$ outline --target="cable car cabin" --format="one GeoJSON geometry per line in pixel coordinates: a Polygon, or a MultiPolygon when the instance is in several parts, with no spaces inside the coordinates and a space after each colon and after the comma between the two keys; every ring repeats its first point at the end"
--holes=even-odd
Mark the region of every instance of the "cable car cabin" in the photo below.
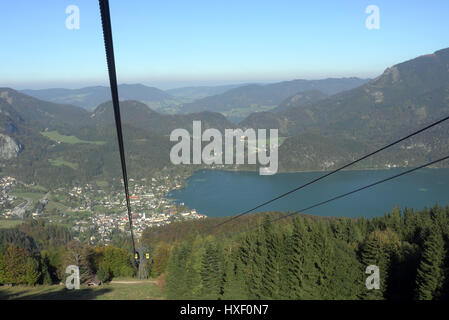
{"type": "Polygon", "coordinates": [[[135,252],[134,259],[137,261],[141,260],[140,259],[139,253],[137,252],[135,252]]]}
{"type": "Polygon", "coordinates": [[[150,257],[149,253],[146,253],[146,259],[149,260],[150,258],[150,257]]]}

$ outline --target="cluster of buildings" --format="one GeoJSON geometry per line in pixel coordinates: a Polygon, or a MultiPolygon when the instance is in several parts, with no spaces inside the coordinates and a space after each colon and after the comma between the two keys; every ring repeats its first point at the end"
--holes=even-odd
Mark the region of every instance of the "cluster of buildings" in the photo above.
{"type": "MultiPolygon", "coordinates": [[[[25,199],[27,202],[19,201],[8,193],[19,184],[13,177],[1,177],[0,182],[0,214],[7,218],[11,217],[18,210],[28,210],[32,204],[37,208],[31,217],[35,219],[39,218],[68,225],[79,235],[85,234],[91,242],[102,241],[106,243],[110,242],[114,232],[129,232],[129,222],[125,196],[121,185],[114,186],[100,185],[89,183],[68,188],[58,188],[46,194],[43,199],[38,200],[25,199]]],[[[184,179],[179,176],[162,176],[157,178],[135,180],[129,178],[130,201],[132,212],[133,231],[138,239],[146,228],[161,226],[176,221],[205,218],[194,209],[177,204],[171,199],[166,196],[171,190],[182,187],[184,179]]]]}
{"type": "MultiPolygon", "coordinates": [[[[95,231],[95,235],[90,236],[90,241],[93,243],[100,240],[105,243],[111,242],[112,234],[116,229],[129,234],[129,220],[127,210],[118,214],[107,215],[100,213],[93,213],[89,219],[76,221],[72,229],[76,232],[85,232],[88,230],[95,231]]],[[[135,238],[139,238],[144,230],[149,227],[161,226],[178,220],[199,219],[204,218],[205,216],[197,213],[195,209],[179,213],[154,213],[150,214],[144,213],[132,213],[132,219],[133,229],[135,238]]]]}
{"type": "MultiPolygon", "coordinates": [[[[129,223],[125,197],[122,189],[106,191],[91,184],[73,187],[69,190],[59,189],[55,190],[53,199],[59,199],[60,203],[71,209],[63,215],[67,217],[77,212],[89,212],[88,216],[74,220],[72,229],[76,232],[82,233],[90,230],[92,242],[100,240],[106,243],[110,241],[112,233],[117,230],[124,232],[129,232],[129,223]]],[[[205,218],[195,210],[178,205],[171,199],[167,198],[167,193],[176,188],[182,187],[182,179],[166,177],[136,180],[130,178],[130,201],[132,212],[133,231],[138,239],[146,228],[160,226],[176,221],[205,218]]]]}
{"type": "Polygon", "coordinates": [[[17,185],[17,183],[16,179],[12,177],[7,176],[5,177],[1,177],[0,180],[0,214],[5,218],[9,218],[12,216],[13,212],[12,208],[12,204],[16,198],[16,197],[10,194],[10,190],[17,185]]]}

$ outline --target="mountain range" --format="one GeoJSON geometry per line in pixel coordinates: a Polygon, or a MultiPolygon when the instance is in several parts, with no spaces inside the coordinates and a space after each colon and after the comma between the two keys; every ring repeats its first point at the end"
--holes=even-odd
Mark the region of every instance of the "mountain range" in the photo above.
{"type": "MultiPolygon", "coordinates": [[[[315,100],[319,97],[316,92],[321,90],[323,96],[350,89],[367,81],[363,79],[353,78],[342,78],[340,79],[308,80],[294,80],[264,85],[260,84],[240,84],[213,86],[183,87],[164,91],[153,87],[149,87],[141,84],[122,84],[118,86],[120,100],[135,100],[145,104],[154,110],[169,114],[183,113],[181,114],[209,111],[220,112],[236,123],[252,112],[269,110],[275,107],[286,98],[301,92],[306,96],[310,95],[309,99],[315,100]]],[[[108,87],[98,86],[76,89],[63,89],[59,88],[36,90],[24,90],[20,92],[42,100],[60,104],[69,104],[81,107],[92,112],[98,105],[110,100],[110,91],[108,87]]]]}
{"type": "MultiPolygon", "coordinates": [[[[281,148],[288,148],[281,160],[291,162],[286,167],[293,168],[294,159],[287,160],[303,149],[309,140],[302,139],[303,143],[291,143],[295,136],[305,134],[315,134],[315,141],[319,136],[325,141],[329,140],[338,145],[340,141],[345,141],[344,145],[348,148],[353,140],[354,145],[366,144],[366,149],[370,150],[390,142],[449,114],[449,49],[444,49],[396,65],[386,69],[382,75],[357,88],[342,92],[318,101],[304,104],[291,102],[288,108],[275,112],[254,113],[239,124],[244,127],[279,128],[281,135],[290,136],[281,148]]],[[[441,127],[422,134],[402,145],[407,150],[396,156],[397,148],[386,151],[387,157],[397,164],[407,165],[416,164],[428,159],[429,155],[444,155],[449,148],[448,124],[442,124],[441,127]]],[[[325,160],[333,166],[358,156],[361,152],[349,152],[343,161],[325,160]]],[[[325,159],[328,152],[324,149],[316,153],[316,158],[325,159]]],[[[318,166],[314,159],[309,162],[313,166],[318,166]]],[[[387,163],[385,159],[378,163],[387,163]]],[[[298,170],[304,165],[297,165],[298,170]]],[[[323,162],[321,167],[326,167],[323,162]]]]}
{"type": "MultiPolygon", "coordinates": [[[[167,137],[174,128],[184,128],[190,131],[193,120],[201,120],[204,128],[277,128],[284,139],[279,149],[280,171],[310,170],[330,170],[449,114],[449,49],[444,49],[387,68],[379,77],[368,81],[354,78],[315,80],[296,80],[264,85],[244,85],[234,88],[221,88],[224,92],[198,100],[217,101],[212,109],[184,114],[165,114],[154,110],[140,100],[146,97],[137,95],[131,100],[121,100],[122,121],[130,176],[147,176],[157,171],[180,169],[170,164],[169,154],[172,143],[167,137]],[[270,111],[252,113],[236,126],[224,116],[221,107],[237,101],[273,103],[274,108],[270,111]]],[[[81,107],[67,104],[44,101],[9,88],[0,88],[0,167],[2,171],[29,182],[54,185],[116,177],[120,167],[111,101],[102,102],[91,111],[81,107]]],[[[449,124],[441,125],[415,137],[360,164],[358,168],[387,168],[393,166],[410,166],[420,164],[436,157],[446,155],[449,148],[449,124]]],[[[160,97],[164,99],[166,93],[162,91],[160,97]]],[[[247,165],[239,169],[250,169],[247,165]]]]}
{"type": "MultiPolygon", "coordinates": [[[[100,104],[108,101],[112,98],[109,87],[101,86],[93,86],[77,89],[70,89],[58,88],[35,90],[21,90],[21,93],[43,100],[61,104],[69,104],[81,107],[90,111],[94,109],[100,104]]],[[[120,84],[118,88],[120,99],[125,100],[131,99],[140,101],[146,104],[152,108],[157,109],[181,103],[183,101],[162,90],[153,87],[149,87],[141,84],[120,84]]]]}
{"type": "Polygon", "coordinates": [[[331,78],[319,80],[306,80],[300,79],[269,84],[250,84],[232,89],[219,94],[203,98],[190,103],[183,104],[181,108],[181,113],[187,113],[208,110],[222,113],[236,122],[241,120],[252,112],[269,110],[275,108],[286,99],[301,92],[309,98],[300,99],[299,101],[315,101],[325,96],[330,95],[359,86],[368,81],[367,79],[351,78],[331,78]]]}
{"type": "Polygon", "coordinates": [[[176,97],[193,101],[199,99],[211,96],[220,94],[232,89],[242,86],[247,84],[233,84],[229,85],[209,86],[201,86],[183,87],[166,90],[166,92],[176,97]]]}

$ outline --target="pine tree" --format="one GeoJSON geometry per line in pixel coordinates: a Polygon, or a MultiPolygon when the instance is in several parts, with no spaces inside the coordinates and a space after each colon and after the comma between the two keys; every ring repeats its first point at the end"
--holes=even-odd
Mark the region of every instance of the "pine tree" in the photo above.
{"type": "Polygon", "coordinates": [[[264,219],[263,228],[263,237],[265,241],[263,245],[266,253],[265,256],[260,257],[264,260],[262,266],[264,266],[262,281],[262,294],[263,298],[272,299],[277,299],[279,292],[278,293],[279,285],[279,259],[280,255],[279,248],[279,242],[276,235],[269,215],[266,215],[264,219]]]}
{"type": "Polygon", "coordinates": [[[227,258],[225,264],[224,281],[223,288],[223,292],[222,299],[239,300],[244,300],[248,299],[248,292],[245,281],[245,276],[243,264],[241,262],[238,258],[237,254],[233,253],[230,253],[227,258]]]}
{"type": "Polygon", "coordinates": [[[419,264],[420,249],[418,245],[409,243],[404,241],[401,245],[400,250],[392,257],[391,266],[389,270],[389,275],[386,296],[387,300],[412,300],[414,297],[415,286],[417,271],[419,264]]]}
{"type": "Polygon", "coordinates": [[[179,285],[181,280],[180,278],[182,274],[182,266],[183,268],[182,262],[180,258],[180,249],[178,245],[175,245],[171,251],[170,254],[169,260],[167,265],[167,269],[168,273],[166,279],[166,291],[168,299],[177,299],[179,292],[179,285]]]}
{"type": "Polygon", "coordinates": [[[50,265],[50,261],[48,255],[44,254],[41,259],[41,283],[45,285],[51,285],[53,282],[50,271],[51,267],[50,265]]]}
{"type": "Polygon", "coordinates": [[[191,287],[189,287],[188,271],[188,261],[191,250],[190,243],[184,243],[179,246],[175,246],[171,252],[169,261],[168,266],[168,273],[166,281],[166,285],[167,295],[169,299],[185,299],[191,295],[191,287]]]}
{"type": "Polygon", "coordinates": [[[417,288],[417,299],[422,300],[430,300],[439,298],[441,288],[444,281],[444,277],[443,264],[445,256],[444,243],[440,228],[432,228],[425,242],[417,274],[416,284],[417,288]]]}
{"type": "Polygon", "coordinates": [[[157,276],[165,272],[166,270],[170,254],[170,249],[171,249],[169,245],[162,242],[160,242],[158,246],[156,248],[154,252],[152,271],[155,276],[157,276]]]}
{"type": "Polygon", "coordinates": [[[99,267],[97,271],[97,276],[100,281],[105,282],[109,281],[112,277],[112,273],[110,269],[106,264],[107,263],[100,263],[99,267]]]}
{"type": "Polygon", "coordinates": [[[185,274],[184,273],[186,286],[187,286],[185,299],[196,299],[201,298],[201,275],[200,275],[202,260],[203,255],[205,251],[205,242],[203,238],[198,234],[195,238],[188,242],[188,247],[186,263],[185,274]]]}
{"type": "Polygon", "coordinates": [[[333,247],[330,238],[330,230],[325,222],[320,220],[314,224],[315,228],[311,234],[313,255],[307,259],[312,259],[313,265],[313,283],[317,285],[313,289],[311,298],[318,299],[326,299],[330,296],[328,288],[332,270],[333,259],[333,247]]]}
{"type": "Polygon", "coordinates": [[[219,254],[218,248],[212,243],[208,241],[206,245],[205,252],[202,259],[202,264],[200,273],[201,277],[201,297],[204,299],[217,299],[220,294],[220,289],[222,272],[220,263],[219,254]]]}
{"type": "Polygon", "coordinates": [[[345,227],[345,220],[344,218],[340,218],[332,223],[331,227],[335,238],[340,240],[344,240],[346,241],[347,239],[345,227]]]}
{"type": "Polygon", "coordinates": [[[4,277],[3,282],[9,284],[22,284],[33,285],[37,283],[41,275],[39,268],[39,263],[27,250],[23,249],[17,247],[10,243],[5,253],[4,258],[4,277]]]}
{"type": "Polygon", "coordinates": [[[387,287],[388,283],[389,272],[391,265],[392,258],[396,255],[399,249],[399,237],[395,232],[389,229],[383,230],[385,231],[376,230],[369,234],[363,245],[361,256],[361,261],[364,269],[365,268],[370,265],[374,265],[379,268],[380,278],[380,289],[373,289],[369,290],[365,287],[365,283],[363,281],[363,289],[361,297],[364,299],[372,299],[377,300],[386,298],[387,287]]]}
{"type": "Polygon", "coordinates": [[[243,267],[245,275],[246,275],[245,282],[248,289],[248,294],[250,299],[260,299],[263,294],[262,277],[263,279],[263,265],[265,253],[263,233],[257,231],[248,235],[243,238],[242,244],[239,248],[239,258],[243,267]]]}
{"type": "Polygon", "coordinates": [[[393,210],[388,216],[387,223],[389,227],[393,230],[397,232],[400,232],[402,226],[401,219],[401,215],[400,208],[397,206],[395,206],[393,210]]]}
{"type": "Polygon", "coordinates": [[[305,265],[307,257],[309,254],[309,241],[308,241],[306,229],[303,218],[295,218],[293,228],[293,233],[291,237],[290,248],[291,255],[287,280],[289,284],[289,295],[291,299],[304,299],[304,290],[306,275],[305,265]]]}
{"type": "Polygon", "coordinates": [[[291,232],[286,231],[282,233],[282,238],[280,241],[280,249],[281,255],[279,258],[279,289],[278,298],[284,300],[291,299],[290,276],[289,270],[290,266],[290,261],[293,255],[292,240],[291,232]]]}
{"type": "Polygon", "coordinates": [[[362,270],[362,266],[358,260],[355,251],[345,242],[336,240],[334,246],[333,254],[329,268],[330,273],[326,285],[326,299],[350,300],[357,299],[361,291],[360,283],[364,283],[364,270],[362,270]]]}
{"type": "Polygon", "coordinates": [[[418,226],[418,217],[414,210],[406,207],[403,212],[404,212],[404,215],[402,229],[401,235],[402,233],[404,240],[408,241],[409,242],[415,242],[417,241],[417,237],[416,230],[418,226]]]}
{"type": "Polygon", "coordinates": [[[0,285],[2,285],[6,283],[6,263],[3,255],[0,251],[0,285]]]}
{"type": "Polygon", "coordinates": [[[301,288],[301,299],[321,299],[324,282],[325,268],[327,267],[322,263],[322,259],[325,257],[323,249],[327,248],[327,244],[320,243],[324,239],[320,232],[322,232],[318,224],[319,222],[315,220],[309,220],[305,226],[304,242],[303,275],[304,275],[301,288]]]}
{"type": "Polygon", "coordinates": [[[34,258],[30,256],[26,258],[25,262],[25,266],[24,268],[25,272],[24,279],[24,283],[28,285],[33,286],[38,283],[39,280],[41,276],[41,274],[39,270],[39,261],[34,258]]]}

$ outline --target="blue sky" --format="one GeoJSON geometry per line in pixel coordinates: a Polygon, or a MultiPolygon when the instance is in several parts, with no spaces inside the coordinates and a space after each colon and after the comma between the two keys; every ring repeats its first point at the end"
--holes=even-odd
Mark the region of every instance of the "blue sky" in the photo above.
{"type": "MultiPolygon", "coordinates": [[[[119,83],[142,83],[164,88],[194,85],[290,80],[295,78],[312,79],[349,76],[374,77],[382,73],[385,68],[408,59],[449,47],[449,0],[420,1],[384,0],[331,0],[327,1],[273,0],[206,0],[161,1],[145,0],[110,0],[112,24],[119,83]],[[368,30],[365,26],[366,17],[365,8],[369,5],[377,5],[380,10],[380,30],[368,30]]],[[[18,88],[77,87],[108,84],[98,3],[94,0],[16,0],[0,2],[0,29],[2,33],[0,52],[0,85],[18,88]],[[80,30],[68,30],[65,25],[67,5],[77,5],[80,10],[80,30]]]]}

